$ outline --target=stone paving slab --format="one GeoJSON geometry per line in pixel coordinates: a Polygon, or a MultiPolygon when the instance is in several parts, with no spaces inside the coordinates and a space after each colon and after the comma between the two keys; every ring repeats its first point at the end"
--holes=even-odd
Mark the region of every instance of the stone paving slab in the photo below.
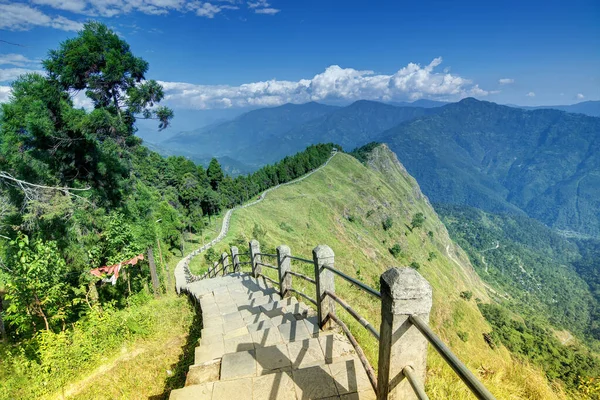
{"type": "Polygon", "coordinates": [[[215,382],[212,397],[213,399],[218,400],[222,399],[224,400],[228,399],[237,400],[253,400],[253,382],[252,378],[246,378],[244,379],[238,379],[234,381],[223,381],[215,382]]]}
{"type": "Polygon", "coordinates": [[[292,371],[292,375],[296,388],[296,394],[298,399],[320,399],[334,396],[338,396],[338,392],[330,371],[328,365],[322,365],[292,371]]]}
{"type": "Polygon", "coordinates": [[[253,378],[253,400],[296,400],[295,384],[292,379],[290,372],[278,372],[253,378]]]}
{"type": "Polygon", "coordinates": [[[256,359],[255,350],[244,351],[233,353],[223,355],[221,366],[221,380],[229,380],[255,376],[256,374],[256,359]]]}
{"type": "Polygon", "coordinates": [[[287,347],[285,344],[273,345],[275,346],[261,347],[257,348],[256,351],[257,371],[259,375],[267,373],[274,370],[279,370],[287,367],[291,367],[291,362],[287,347]]]}

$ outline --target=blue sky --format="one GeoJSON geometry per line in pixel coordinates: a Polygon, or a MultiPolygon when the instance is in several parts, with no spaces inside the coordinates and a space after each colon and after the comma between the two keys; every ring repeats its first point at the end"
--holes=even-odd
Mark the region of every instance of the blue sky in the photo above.
{"type": "Polygon", "coordinates": [[[167,93],[167,103],[176,109],[210,109],[256,107],[314,100],[324,102],[348,102],[362,98],[387,101],[409,101],[421,98],[455,100],[469,96],[501,103],[528,105],[568,104],[600,98],[600,0],[544,1],[361,1],[255,0],[251,1],[113,0],[35,0],[19,2],[0,0],[0,101],[7,98],[10,81],[19,73],[40,68],[39,61],[48,50],[75,33],[86,20],[96,19],[109,25],[130,43],[135,53],[150,62],[149,78],[162,81],[167,93]]]}

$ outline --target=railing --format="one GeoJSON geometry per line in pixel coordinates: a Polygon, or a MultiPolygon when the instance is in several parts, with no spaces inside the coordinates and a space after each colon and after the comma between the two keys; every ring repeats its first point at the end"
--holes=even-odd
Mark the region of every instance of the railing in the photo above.
{"type": "Polygon", "coordinates": [[[292,256],[290,248],[284,245],[279,246],[276,253],[261,253],[259,241],[251,240],[248,253],[239,253],[237,247],[231,247],[231,256],[224,252],[220,258],[201,278],[215,277],[219,274],[240,273],[242,265],[250,265],[252,276],[278,287],[281,297],[297,295],[316,306],[318,323],[321,329],[331,329],[334,323],[339,326],[353,345],[379,400],[390,397],[428,399],[423,383],[425,378],[428,342],[439,353],[478,399],[490,400],[495,398],[475,376],[451,351],[430,328],[428,323],[432,302],[432,291],[428,282],[416,271],[410,268],[391,268],[380,277],[381,291],[377,291],[360,281],[334,268],[334,254],[331,248],[321,245],[313,249],[313,259],[292,256]],[[381,301],[381,322],[379,331],[366,319],[335,292],[335,276],[340,278],[381,301]],[[348,327],[336,314],[336,305],[340,306],[374,337],[379,342],[379,354],[377,375],[367,359],[364,352],[348,327]],[[292,287],[292,277],[296,277],[315,286],[315,299],[292,287]],[[292,270],[291,261],[309,264],[314,268],[314,277],[292,270]],[[262,271],[264,267],[277,272],[276,280],[262,271]],[[277,260],[277,265],[263,262],[263,257],[277,260]],[[239,256],[247,256],[249,261],[240,261],[239,256]]]}

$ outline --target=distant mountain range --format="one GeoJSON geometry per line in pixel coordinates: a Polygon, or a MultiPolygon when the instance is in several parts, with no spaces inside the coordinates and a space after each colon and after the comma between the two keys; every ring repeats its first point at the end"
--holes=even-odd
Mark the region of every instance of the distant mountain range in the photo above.
{"type": "Polygon", "coordinates": [[[564,111],[571,113],[577,113],[584,114],[590,116],[600,117],[600,101],[586,101],[571,105],[542,106],[536,106],[532,107],[511,105],[509,106],[531,110],[538,109],[554,109],[564,111]]]}
{"type": "Polygon", "coordinates": [[[600,234],[600,119],[551,109],[524,110],[471,99],[464,100],[440,108],[438,113],[405,122],[379,135],[375,140],[387,143],[419,183],[426,194],[435,202],[471,205],[492,212],[514,211],[523,212],[559,230],[569,230],[595,235],[600,234]]]}
{"type": "MultiPolygon", "coordinates": [[[[412,175],[416,177],[424,192],[435,202],[469,205],[493,212],[511,212],[524,213],[556,229],[591,235],[600,236],[600,118],[548,108],[534,109],[516,108],[468,98],[456,103],[415,102],[409,106],[399,106],[370,101],[359,101],[343,107],[311,103],[253,110],[232,120],[176,135],[158,145],[163,153],[183,154],[205,165],[212,156],[217,157],[231,173],[244,173],[298,152],[311,144],[333,141],[347,150],[374,141],[388,143],[412,175]]],[[[583,111],[593,114],[598,102],[585,102],[566,107],[571,111],[583,111]]]]}

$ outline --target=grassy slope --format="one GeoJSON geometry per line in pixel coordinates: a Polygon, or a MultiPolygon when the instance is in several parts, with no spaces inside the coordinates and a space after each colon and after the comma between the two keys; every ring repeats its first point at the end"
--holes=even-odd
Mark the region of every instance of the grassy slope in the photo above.
{"type": "MultiPolygon", "coordinates": [[[[482,333],[492,330],[479,312],[474,301],[465,301],[459,297],[460,291],[471,290],[476,298],[488,301],[485,288],[462,251],[452,243],[445,228],[421,192],[415,180],[409,176],[393,154],[383,145],[374,151],[374,156],[369,163],[372,168],[367,168],[345,153],[335,157],[328,167],[299,184],[287,186],[269,194],[263,203],[234,212],[229,237],[215,249],[219,254],[234,242],[250,239],[254,232],[265,232],[260,239],[263,252],[274,252],[274,246],[284,243],[290,246],[294,255],[311,258],[311,249],[321,243],[329,245],[336,253],[336,267],[352,276],[359,276],[365,283],[378,287],[378,276],[390,266],[404,266],[414,261],[421,265],[420,271],[434,288],[434,302],[431,318],[433,329],[474,372],[482,367],[493,372],[489,374],[479,374],[483,381],[498,398],[516,398],[551,399],[565,397],[552,391],[545,380],[543,373],[529,366],[514,362],[506,349],[491,350],[482,338],[482,333]],[[411,232],[407,226],[416,212],[422,212],[427,218],[424,227],[411,232]],[[393,258],[387,249],[398,242],[404,251],[398,259],[393,258]],[[389,215],[393,220],[393,227],[386,232],[381,224],[389,215]],[[464,343],[457,335],[458,331],[467,332],[469,339],[464,343]]],[[[431,348],[429,355],[428,390],[432,398],[472,398],[469,391],[431,348]]],[[[347,286],[336,278],[337,291],[378,327],[379,304],[364,293],[347,286]]],[[[368,333],[346,315],[341,315],[349,324],[374,365],[377,357],[377,345],[368,333]]],[[[296,279],[294,287],[303,289],[314,297],[314,289],[304,286],[296,279]]],[[[311,274],[311,267],[294,263],[294,269],[311,274]]]]}

